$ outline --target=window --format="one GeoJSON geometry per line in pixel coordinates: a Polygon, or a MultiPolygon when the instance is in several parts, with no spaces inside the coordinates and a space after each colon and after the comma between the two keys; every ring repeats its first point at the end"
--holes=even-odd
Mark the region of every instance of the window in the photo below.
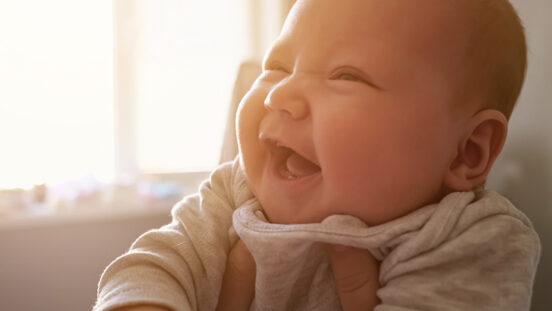
{"type": "Polygon", "coordinates": [[[116,173],[115,168],[134,177],[143,172],[173,172],[208,170],[217,165],[233,80],[237,67],[242,60],[250,57],[251,48],[247,1],[120,0],[114,1],[35,0],[31,1],[4,1],[0,3],[0,34],[2,41],[0,52],[0,145],[0,188],[27,187],[40,183],[58,183],[91,174],[102,181],[111,181],[116,173]]]}
{"type": "MultiPolygon", "coordinates": [[[[123,28],[118,31],[119,35],[131,38],[132,42],[122,47],[123,54],[117,54],[124,66],[118,68],[123,72],[127,67],[132,72],[119,81],[129,96],[118,99],[128,101],[134,110],[131,115],[119,117],[135,117],[133,121],[120,121],[136,127],[128,132],[136,132],[135,165],[140,172],[163,172],[212,170],[218,163],[234,78],[240,62],[250,57],[250,35],[247,16],[246,1],[237,0],[191,1],[173,0],[155,1],[141,0],[132,2],[132,7],[120,8],[134,12],[131,16],[121,14],[123,28]],[[129,60],[129,68],[124,65],[129,60]]],[[[120,158],[121,166],[134,160],[120,158]]],[[[127,137],[128,141],[135,138],[127,137]]]]}
{"type": "Polygon", "coordinates": [[[0,188],[29,187],[34,184],[46,182],[55,183],[92,173],[100,179],[110,179],[113,174],[113,67],[112,6],[111,1],[39,0],[21,1],[0,1],[0,188]]]}

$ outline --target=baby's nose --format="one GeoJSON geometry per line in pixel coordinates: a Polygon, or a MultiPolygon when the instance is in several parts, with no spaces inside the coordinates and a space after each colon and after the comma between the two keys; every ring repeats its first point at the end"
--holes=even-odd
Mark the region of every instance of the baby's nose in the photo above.
{"type": "Polygon", "coordinates": [[[272,88],[266,97],[264,103],[267,110],[274,111],[281,111],[290,115],[292,119],[302,119],[308,116],[310,112],[308,100],[305,91],[304,81],[299,81],[298,77],[290,76],[289,78],[281,81],[272,88]]]}

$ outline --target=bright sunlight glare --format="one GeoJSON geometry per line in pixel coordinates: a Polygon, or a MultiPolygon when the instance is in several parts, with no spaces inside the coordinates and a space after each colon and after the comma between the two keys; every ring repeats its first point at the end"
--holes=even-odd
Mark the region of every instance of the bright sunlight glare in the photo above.
{"type": "Polygon", "coordinates": [[[31,1],[0,1],[0,93],[0,188],[28,187],[42,182],[55,183],[91,174],[100,179],[111,179],[113,174],[113,71],[112,2],[108,0],[90,1],[55,0],[48,1],[35,0],[31,1]]]}

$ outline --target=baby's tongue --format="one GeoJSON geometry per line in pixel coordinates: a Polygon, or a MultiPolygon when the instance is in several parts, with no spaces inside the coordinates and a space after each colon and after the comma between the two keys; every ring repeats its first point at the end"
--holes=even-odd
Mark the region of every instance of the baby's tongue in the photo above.
{"type": "Polygon", "coordinates": [[[292,152],[288,158],[286,162],[287,168],[290,173],[297,177],[302,177],[313,174],[321,170],[317,165],[316,165],[298,154],[296,152],[292,152]]]}

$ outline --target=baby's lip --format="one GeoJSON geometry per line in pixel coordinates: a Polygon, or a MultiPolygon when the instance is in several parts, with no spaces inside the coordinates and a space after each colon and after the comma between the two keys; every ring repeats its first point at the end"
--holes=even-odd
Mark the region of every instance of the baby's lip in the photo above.
{"type": "Polygon", "coordinates": [[[261,144],[265,146],[269,152],[274,153],[283,147],[288,149],[296,153],[307,160],[311,162],[320,168],[320,164],[316,158],[311,152],[307,152],[306,150],[299,148],[293,144],[275,136],[271,135],[267,133],[262,132],[259,136],[259,141],[260,139],[261,144]]]}

